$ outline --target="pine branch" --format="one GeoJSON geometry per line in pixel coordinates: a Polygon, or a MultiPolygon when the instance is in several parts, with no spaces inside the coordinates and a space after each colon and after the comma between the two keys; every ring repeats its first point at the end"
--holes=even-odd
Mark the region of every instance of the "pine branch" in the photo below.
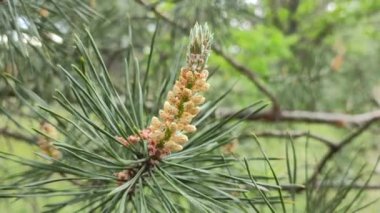
{"type": "MultiPolygon", "coordinates": [[[[313,185],[316,183],[318,177],[321,173],[329,161],[345,147],[350,144],[367,129],[373,124],[374,120],[368,122],[354,132],[350,134],[340,142],[334,148],[330,148],[329,150],[319,162],[317,166],[315,168],[313,173],[308,180],[307,179],[304,185],[308,186],[313,185]]],[[[300,189],[301,191],[304,189],[300,189]]]]}
{"type": "MultiPolygon", "coordinates": [[[[294,110],[291,111],[283,110],[278,114],[271,111],[266,111],[253,115],[249,115],[249,111],[238,115],[236,118],[245,120],[250,121],[255,121],[257,120],[269,122],[301,122],[318,123],[327,124],[339,127],[356,126],[360,126],[365,124],[369,122],[376,121],[380,120],[380,110],[376,110],[360,114],[345,114],[341,113],[321,112],[294,110]]],[[[218,110],[217,115],[221,117],[227,117],[233,115],[236,111],[229,109],[226,108],[218,110]]]]}
{"type": "MultiPolygon", "coordinates": [[[[258,137],[280,138],[289,138],[289,137],[293,138],[306,137],[314,139],[317,141],[321,142],[323,144],[332,149],[336,147],[337,146],[332,140],[324,138],[318,135],[313,134],[308,131],[284,131],[271,130],[267,131],[257,132],[254,134],[258,137]]],[[[252,137],[251,135],[247,135],[247,137],[252,137]]],[[[242,137],[245,137],[245,135],[242,135],[242,137]]]]}
{"type": "MultiPolygon", "coordinates": [[[[68,99],[62,92],[57,91],[55,98],[60,105],[55,108],[40,105],[37,111],[34,105],[27,105],[51,124],[58,122],[66,128],[57,128],[53,125],[42,125],[40,133],[44,136],[38,144],[43,152],[38,161],[0,152],[0,158],[30,167],[26,173],[28,177],[16,176],[0,186],[0,197],[13,198],[21,198],[25,196],[67,196],[65,200],[47,205],[47,210],[56,211],[77,203],[81,210],[91,212],[97,210],[110,211],[118,208],[122,212],[151,210],[152,205],[159,213],[177,209],[179,213],[191,208],[201,212],[210,212],[215,209],[219,212],[233,212],[259,205],[271,206],[280,202],[285,210],[286,194],[282,194],[278,179],[273,170],[271,175],[265,176],[241,173],[241,159],[220,155],[218,149],[232,141],[232,133],[241,121],[234,121],[230,118],[215,120],[212,115],[217,105],[229,92],[223,94],[213,100],[208,100],[202,109],[198,107],[206,100],[201,94],[208,89],[206,64],[209,53],[212,35],[206,26],[195,25],[191,32],[186,66],[181,69],[179,77],[175,72],[167,73],[158,88],[169,87],[168,91],[154,91],[152,97],[159,101],[166,95],[165,102],[158,113],[144,110],[146,87],[142,87],[142,74],[137,66],[127,66],[125,77],[126,90],[122,98],[111,80],[106,65],[92,37],[88,32],[91,50],[78,37],[76,42],[77,50],[83,58],[79,65],[72,65],[70,70],[60,67],[63,74],[67,77],[74,95],[73,100],[68,99]],[[72,187],[61,190],[48,185],[62,181],[71,183],[72,187]],[[279,196],[265,194],[264,191],[277,191],[279,196]],[[59,174],[63,177],[59,179],[49,178],[53,174],[59,174]],[[177,77],[173,85],[167,80],[177,77]],[[202,117],[197,120],[192,120],[198,114],[202,117]],[[185,201],[188,205],[176,205],[185,201]],[[63,137],[56,137],[58,132],[63,137]],[[257,197],[258,192],[264,196],[257,197]],[[34,175],[32,180],[30,173],[34,175]]],[[[22,100],[39,99],[38,95],[31,91],[27,93],[17,93],[22,100]]],[[[245,159],[246,166],[253,160],[263,161],[270,166],[271,159],[263,152],[265,158],[245,159]]],[[[256,113],[264,107],[259,102],[239,112],[254,108],[256,113]]],[[[14,82],[16,87],[24,88],[20,82],[14,82]]]]}

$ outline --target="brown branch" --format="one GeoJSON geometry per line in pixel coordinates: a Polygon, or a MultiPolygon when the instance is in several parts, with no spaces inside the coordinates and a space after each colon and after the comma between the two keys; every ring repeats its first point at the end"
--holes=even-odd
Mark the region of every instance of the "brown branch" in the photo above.
{"type": "MultiPolygon", "coordinates": [[[[338,127],[355,126],[360,126],[365,124],[371,121],[380,120],[380,110],[377,110],[360,114],[348,114],[327,112],[323,112],[303,111],[298,110],[290,111],[284,110],[274,114],[272,111],[265,111],[260,113],[252,114],[250,112],[240,113],[234,118],[249,120],[258,120],[272,122],[281,122],[279,121],[288,122],[298,122],[321,123],[334,125],[338,127]]],[[[216,116],[227,117],[237,113],[233,110],[227,109],[219,109],[216,116]]]]}
{"type": "Polygon", "coordinates": [[[328,147],[332,149],[336,147],[337,146],[334,142],[330,140],[317,135],[315,135],[307,131],[265,131],[261,132],[258,132],[254,134],[258,137],[266,137],[281,138],[288,137],[295,138],[304,137],[308,137],[316,140],[322,143],[328,147]]]}
{"type": "Polygon", "coordinates": [[[269,98],[272,103],[273,111],[274,113],[278,113],[280,109],[280,105],[275,97],[264,84],[255,73],[257,73],[255,71],[250,69],[242,64],[239,63],[234,59],[226,54],[219,46],[215,45],[213,45],[213,50],[216,54],[220,56],[240,73],[245,76],[265,95],[269,98]]]}
{"type": "MultiPolygon", "coordinates": [[[[377,120],[373,118],[366,123],[356,131],[350,134],[338,143],[335,143],[331,141],[316,135],[314,135],[308,132],[293,132],[271,131],[265,131],[254,134],[259,137],[291,137],[295,138],[300,137],[308,137],[313,138],[323,143],[329,147],[329,151],[325,155],[319,162],[310,178],[306,181],[304,185],[308,187],[330,187],[332,188],[341,186],[339,185],[329,185],[317,183],[317,178],[329,161],[341,150],[352,142],[359,136],[377,120]]],[[[287,186],[282,186],[284,190],[294,190],[298,192],[304,191],[306,189],[303,185],[293,186],[287,186]]],[[[369,186],[357,184],[351,187],[361,189],[361,188],[368,189],[380,189],[380,186],[374,185],[367,185],[369,186]]]]}
{"type": "MultiPolygon", "coordinates": [[[[259,78],[254,70],[251,69],[238,62],[234,59],[225,53],[220,46],[215,44],[211,46],[215,53],[225,59],[225,61],[233,67],[240,73],[245,76],[265,95],[270,99],[273,105],[273,109],[274,113],[278,112],[280,108],[278,101],[275,97],[259,78]]],[[[154,5],[150,5],[142,0],[136,0],[136,2],[143,6],[147,9],[154,13],[157,17],[163,20],[169,24],[179,29],[184,33],[188,33],[190,28],[181,25],[174,21],[170,18],[157,10],[154,5]]]]}
{"type": "Polygon", "coordinates": [[[36,144],[36,142],[35,138],[27,136],[23,134],[9,131],[7,128],[0,128],[0,135],[5,136],[3,137],[8,137],[13,138],[17,140],[24,141],[30,144],[36,144]]]}
{"type": "Polygon", "coordinates": [[[288,28],[286,31],[287,34],[292,34],[296,32],[298,25],[297,19],[296,16],[297,10],[299,6],[300,2],[299,0],[291,0],[293,1],[289,1],[287,6],[290,13],[290,14],[288,17],[288,28]]]}
{"type": "MultiPolygon", "coordinates": [[[[316,135],[314,135],[308,132],[291,132],[273,131],[269,131],[259,132],[254,135],[261,137],[293,137],[293,138],[306,136],[307,137],[313,138],[325,144],[329,148],[328,152],[324,155],[315,168],[313,173],[308,180],[306,180],[304,185],[308,187],[317,187],[317,179],[329,161],[345,147],[352,143],[355,139],[368,129],[374,122],[380,119],[380,116],[356,116],[360,122],[354,122],[357,123],[366,122],[358,129],[347,136],[339,142],[335,143],[331,141],[316,135]]],[[[303,187],[297,187],[294,189],[298,192],[302,192],[306,189],[303,187]]],[[[373,189],[377,189],[376,187],[372,187],[373,189]]]]}
{"type": "Polygon", "coordinates": [[[345,147],[351,143],[355,138],[359,136],[367,129],[368,129],[375,120],[374,119],[369,121],[361,127],[356,131],[350,134],[345,138],[335,147],[330,149],[319,162],[310,178],[306,181],[304,185],[308,186],[313,185],[316,183],[318,175],[322,172],[324,168],[331,159],[340,151],[345,147]]]}

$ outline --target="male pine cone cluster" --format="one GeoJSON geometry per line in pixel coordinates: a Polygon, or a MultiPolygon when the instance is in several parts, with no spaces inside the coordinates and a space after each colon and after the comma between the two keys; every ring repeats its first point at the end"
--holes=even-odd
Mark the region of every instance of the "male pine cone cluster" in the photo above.
{"type": "Polygon", "coordinates": [[[196,131],[196,127],[191,124],[192,119],[200,112],[199,106],[206,100],[199,92],[207,91],[209,86],[206,82],[208,74],[208,70],[203,70],[200,72],[195,72],[186,67],[181,70],[180,77],[175,84],[172,90],[169,92],[163,108],[159,113],[159,118],[153,117],[149,128],[151,131],[151,140],[149,145],[164,149],[164,150],[169,152],[182,150],[182,145],[186,143],[188,139],[185,133],[191,133],[196,131]]]}
{"type": "Polygon", "coordinates": [[[53,139],[57,139],[58,135],[58,132],[54,126],[47,122],[42,122],[40,125],[40,130],[47,136],[41,135],[37,138],[37,143],[41,150],[47,155],[57,160],[61,158],[62,157],[62,153],[53,145],[53,139]]]}
{"type": "Polygon", "coordinates": [[[200,110],[199,106],[206,100],[201,93],[207,91],[210,85],[207,82],[208,72],[206,68],[207,60],[210,53],[212,35],[209,31],[207,25],[201,26],[196,24],[190,34],[190,41],[188,49],[186,66],[181,69],[179,77],[172,89],[168,93],[163,108],[159,112],[159,117],[153,117],[149,126],[137,135],[132,135],[125,139],[121,137],[115,137],[118,141],[126,146],[137,143],[141,140],[146,140],[148,143],[148,151],[150,156],[159,158],[172,152],[183,150],[183,146],[188,140],[186,133],[196,132],[196,127],[190,123],[200,110]]]}

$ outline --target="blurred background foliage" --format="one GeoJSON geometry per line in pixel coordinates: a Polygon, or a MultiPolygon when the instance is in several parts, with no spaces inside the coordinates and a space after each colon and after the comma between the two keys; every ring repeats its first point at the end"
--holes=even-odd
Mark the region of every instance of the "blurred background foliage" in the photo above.
{"type": "MultiPolygon", "coordinates": [[[[65,1],[53,0],[0,0],[0,73],[4,76],[17,78],[26,87],[42,97],[47,104],[51,102],[55,89],[59,89],[73,99],[68,83],[62,71],[56,68],[57,63],[65,67],[73,63],[80,64],[83,59],[76,50],[75,37],[88,41],[85,29],[90,31],[96,42],[118,91],[123,91],[122,72],[125,58],[129,58],[132,53],[140,63],[140,69],[144,71],[150,66],[149,79],[152,91],[156,89],[154,85],[160,85],[161,73],[177,71],[184,60],[188,31],[195,22],[203,23],[207,22],[214,33],[216,49],[210,59],[209,70],[214,73],[210,81],[213,88],[207,95],[212,97],[232,87],[232,92],[221,105],[229,110],[239,109],[261,99],[269,102],[268,111],[271,107],[289,110],[303,110],[309,112],[324,112],[351,115],[375,111],[380,108],[380,1],[374,0],[184,0],[111,0],[107,1],[91,0],[84,1],[76,0],[65,1]],[[275,98],[275,103],[250,76],[254,76],[275,98]]],[[[268,119],[269,123],[258,120],[245,122],[236,133],[238,139],[233,149],[233,154],[245,156],[258,154],[257,147],[243,136],[256,132],[271,156],[285,156],[284,145],[290,138],[283,132],[299,132],[306,133],[301,137],[294,137],[298,162],[297,166],[300,184],[306,181],[305,173],[312,174],[320,161],[330,149],[309,134],[326,138],[336,144],[357,131],[359,125],[338,125],[334,122],[292,121],[279,122],[282,120],[268,119]],[[271,131],[281,133],[282,137],[266,138],[271,131]]],[[[379,152],[380,125],[371,121],[371,125],[341,149],[333,153],[328,165],[334,172],[319,171],[321,179],[354,179],[363,163],[369,165],[359,182],[364,183],[376,161],[379,152]],[[355,162],[346,166],[357,155],[355,162]]],[[[29,116],[23,102],[18,100],[5,77],[0,80],[0,106],[5,115],[1,117],[0,127],[4,136],[0,142],[2,150],[12,150],[23,155],[29,155],[35,150],[6,137],[9,129],[17,129],[7,115],[19,118],[20,124],[28,129],[38,126],[38,122],[29,116]]],[[[364,192],[366,202],[380,197],[378,182],[380,171],[379,167],[374,169],[374,174],[371,182],[372,188],[364,192]]],[[[297,210],[309,205],[308,210],[329,201],[301,197],[297,203],[297,210]]],[[[278,173],[287,174],[285,164],[275,164],[278,173]]],[[[315,196],[323,197],[327,190],[320,190],[315,196]]],[[[367,212],[380,208],[380,204],[374,204],[367,212]]],[[[215,118],[224,115],[216,113],[215,118]]],[[[375,122],[380,117],[377,112],[375,122]]],[[[306,191],[302,195],[310,195],[306,191]]]]}

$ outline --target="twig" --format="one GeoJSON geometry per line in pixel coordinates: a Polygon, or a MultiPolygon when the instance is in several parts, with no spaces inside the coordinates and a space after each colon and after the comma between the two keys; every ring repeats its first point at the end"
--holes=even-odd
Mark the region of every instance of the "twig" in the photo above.
{"type": "Polygon", "coordinates": [[[0,128],[0,135],[2,135],[5,137],[15,138],[13,139],[24,141],[30,144],[36,144],[35,139],[34,137],[31,137],[24,135],[23,134],[9,131],[7,128],[0,128]]]}
{"type": "MultiPolygon", "coordinates": [[[[360,114],[347,114],[327,112],[323,112],[303,111],[297,110],[291,111],[283,110],[276,114],[271,111],[266,111],[259,113],[253,114],[249,112],[240,113],[234,118],[249,120],[258,120],[272,122],[276,121],[293,122],[300,122],[321,123],[330,124],[339,127],[356,126],[360,126],[365,124],[371,121],[380,120],[380,110],[377,110],[360,114]]],[[[236,111],[224,108],[217,111],[217,116],[226,117],[236,114],[236,111]]]]}
{"type": "Polygon", "coordinates": [[[279,131],[273,130],[275,131],[264,131],[255,133],[256,136],[259,137],[268,137],[279,138],[290,137],[295,138],[304,137],[308,137],[316,140],[322,143],[328,147],[333,149],[334,148],[337,146],[334,142],[330,140],[317,135],[315,135],[311,133],[308,131],[279,131]]]}
{"type": "Polygon", "coordinates": [[[342,140],[336,147],[332,148],[326,153],[322,159],[318,164],[314,170],[313,174],[310,177],[305,183],[306,186],[315,185],[318,176],[322,171],[329,161],[331,159],[340,151],[345,147],[351,143],[351,142],[368,128],[370,127],[370,125],[376,120],[371,120],[361,127],[356,131],[352,133],[342,140]]]}
{"type": "Polygon", "coordinates": [[[247,77],[250,81],[254,83],[255,86],[264,94],[270,99],[273,105],[272,108],[274,113],[278,113],[280,109],[280,105],[275,97],[264,84],[255,73],[257,73],[255,71],[250,69],[242,64],[239,63],[234,59],[226,54],[219,46],[215,44],[212,49],[216,54],[220,56],[240,73],[247,77]]]}

